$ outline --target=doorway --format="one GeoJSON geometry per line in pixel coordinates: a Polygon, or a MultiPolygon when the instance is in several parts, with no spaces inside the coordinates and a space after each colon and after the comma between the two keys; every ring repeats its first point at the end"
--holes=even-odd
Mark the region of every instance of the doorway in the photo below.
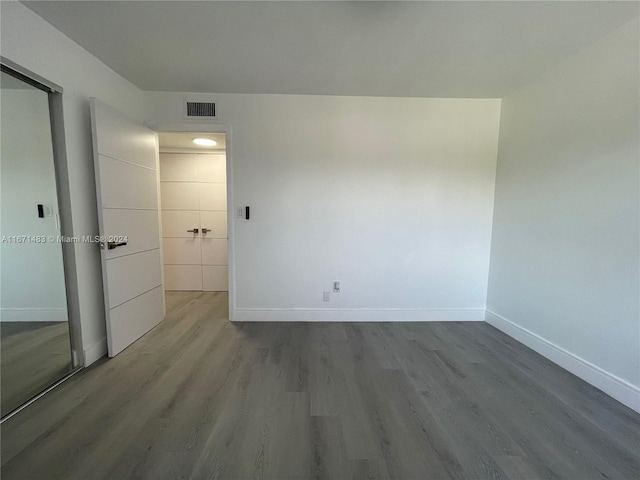
{"type": "Polygon", "coordinates": [[[173,132],[159,132],[161,206],[162,210],[162,234],[165,289],[169,291],[195,291],[228,292],[227,186],[226,163],[226,137],[223,133],[173,132]]]}

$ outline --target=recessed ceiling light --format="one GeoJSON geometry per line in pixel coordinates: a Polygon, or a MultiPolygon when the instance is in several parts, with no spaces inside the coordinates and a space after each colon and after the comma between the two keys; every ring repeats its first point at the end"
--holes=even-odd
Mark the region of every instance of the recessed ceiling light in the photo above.
{"type": "Polygon", "coordinates": [[[201,146],[209,146],[209,147],[217,145],[217,142],[213,140],[204,138],[195,138],[192,140],[194,144],[201,146]]]}

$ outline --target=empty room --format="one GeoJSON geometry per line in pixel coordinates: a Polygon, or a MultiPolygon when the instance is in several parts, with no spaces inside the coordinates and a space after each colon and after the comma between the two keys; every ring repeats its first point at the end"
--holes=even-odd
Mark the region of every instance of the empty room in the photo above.
{"type": "Polygon", "coordinates": [[[27,1],[0,1],[0,400],[0,472],[3,480],[78,479],[603,479],[640,479],[640,1],[27,1]]]}

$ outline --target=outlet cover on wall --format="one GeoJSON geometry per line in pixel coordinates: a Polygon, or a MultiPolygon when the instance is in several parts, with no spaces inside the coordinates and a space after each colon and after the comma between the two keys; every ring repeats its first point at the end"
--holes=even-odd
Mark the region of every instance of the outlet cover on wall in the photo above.
{"type": "Polygon", "coordinates": [[[329,302],[330,300],[330,292],[328,291],[323,291],[323,302],[329,302]]]}

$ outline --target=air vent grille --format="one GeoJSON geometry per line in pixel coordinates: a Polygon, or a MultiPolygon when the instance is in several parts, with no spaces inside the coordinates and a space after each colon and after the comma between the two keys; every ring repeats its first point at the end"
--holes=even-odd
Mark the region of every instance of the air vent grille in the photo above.
{"type": "Polygon", "coordinates": [[[186,105],[187,107],[187,117],[195,117],[216,118],[216,104],[211,102],[193,102],[187,101],[186,105]]]}

